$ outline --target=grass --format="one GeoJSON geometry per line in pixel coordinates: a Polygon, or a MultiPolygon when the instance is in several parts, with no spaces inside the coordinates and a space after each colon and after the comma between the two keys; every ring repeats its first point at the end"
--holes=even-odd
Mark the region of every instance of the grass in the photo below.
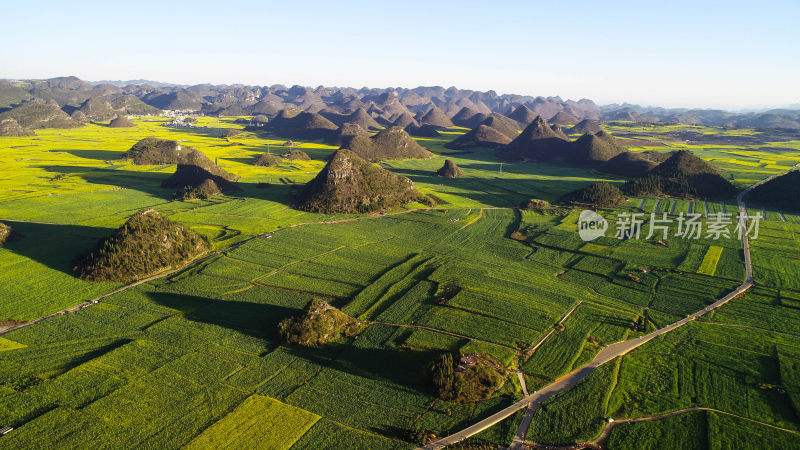
{"type": "MultiPolygon", "coordinates": [[[[116,289],[120,284],[83,282],[74,277],[72,262],[142,207],[150,207],[208,237],[215,251],[244,244],[179,273],[112,295],[95,305],[12,332],[0,339],[0,422],[17,428],[2,441],[13,448],[94,446],[157,447],[249,445],[307,448],[411,448],[408,431],[425,430],[441,436],[476,422],[520,398],[515,378],[490,399],[463,405],[436,400],[426,369],[442,352],[487,353],[508,366],[549,332],[574,305],[581,302],[559,331],[554,331],[522,367],[531,389],[589,361],[603,345],[636,336],[632,323],[644,315],[652,327],[666,325],[730,292],[744,277],[739,240],[677,239],[673,225],[665,246],[655,243],[662,238],[621,241],[610,236],[586,244],[576,235],[577,210],[518,211],[510,208],[533,198],[553,200],[572,190],[599,181],[622,182],[591,170],[531,163],[500,165],[486,152],[452,154],[441,145],[454,136],[420,141],[439,156],[428,160],[388,161],[383,166],[412,179],[420,190],[445,200],[437,210],[410,208],[369,216],[308,214],[290,208],[296,188],[316,174],[333,148],[310,141],[299,146],[315,159],[267,168],[249,165],[253,158],[285,141],[247,132],[230,139],[245,145],[231,147],[215,130],[241,127],[230,118],[200,118],[205,129],[173,129],[162,126],[164,118],[146,118],[134,129],[110,129],[98,124],[74,130],[43,130],[34,138],[4,138],[0,144],[0,217],[24,236],[0,248],[0,290],[8,294],[0,310],[0,319],[32,320],[116,289]],[[242,194],[178,203],[159,185],[173,167],[133,166],[116,158],[140,138],[148,135],[181,140],[219,161],[221,168],[241,176],[242,194]],[[277,323],[296,314],[315,297],[355,317],[376,322],[354,337],[342,337],[315,349],[281,345],[277,323]],[[465,175],[453,181],[432,176],[445,157],[454,159],[465,175]],[[262,181],[273,185],[266,190],[254,186],[262,181]]],[[[799,318],[797,222],[782,222],[772,210],[752,248],[758,287],[715,313],[652,342],[591,374],[581,385],[552,399],[538,412],[529,436],[544,443],[566,444],[595,437],[608,417],[634,417],[698,405],[797,430],[798,383],[796,325],[799,318]]],[[[742,184],[789,164],[800,146],[783,142],[792,150],[777,152],[732,146],[691,147],[742,184]],[[734,162],[757,160],[765,167],[734,162]]],[[[705,204],[640,197],[617,209],[601,211],[610,220],[640,207],[674,215],[705,204]]],[[[674,421],[680,429],[725,445],[721,426],[751,426],[708,414],[706,429],[674,421]]],[[[506,445],[518,426],[519,414],[473,438],[476,444],[506,445]]],[[[614,132],[668,136],[678,128],[648,129],[612,124],[614,132]]],[[[701,129],[739,139],[758,135],[741,132],[701,129]]],[[[640,431],[646,437],[667,435],[662,427],[640,431]]],[[[629,437],[611,435],[623,448],[629,437]]],[[[668,139],[669,149],[682,146],[668,139]]]]}
{"type": "Polygon", "coordinates": [[[248,398],[225,417],[206,429],[185,447],[189,449],[216,448],[240,448],[244,445],[253,448],[280,449],[288,449],[308,431],[320,418],[319,416],[285,404],[271,398],[257,395],[248,398]]]}
{"type": "Polygon", "coordinates": [[[703,275],[714,276],[721,256],[724,248],[717,246],[709,246],[709,247],[701,263],[696,272],[697,273],[703,275]]]}
{"type": "Polygon", "coordinates": [[[696,411],[665,418],[660,420],[617,425],[611,433],[608,442],[608,447],[615,449],[666,449],[743,448],[790,448],[796,445],[797,436],[790,433],[772,428],[737,417],[716,412],[696,411]]]}

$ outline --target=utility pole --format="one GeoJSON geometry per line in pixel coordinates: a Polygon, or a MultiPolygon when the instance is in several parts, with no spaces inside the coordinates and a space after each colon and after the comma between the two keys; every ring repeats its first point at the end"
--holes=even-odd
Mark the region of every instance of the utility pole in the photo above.
{"type": "Polygon", "coordinates": [[[503,164],[501,161],[500,166],[500,168],[499,173],[502,174],[502,170],[503,164]]]}
{"type": "Polygon", "coordinates": [[[268,151],[267,149],[267,154],[270,154],[270,145],[271,144],[267,143],[268,151]]]}

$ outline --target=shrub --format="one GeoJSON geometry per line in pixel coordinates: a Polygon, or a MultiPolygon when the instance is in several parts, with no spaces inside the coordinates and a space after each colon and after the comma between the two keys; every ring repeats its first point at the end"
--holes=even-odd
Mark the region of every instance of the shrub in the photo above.
{"type": "Polygon", "coordinates": [[[344,335],[349,337],[357,333],[361,324],[359,321],[331,306],[327,302],[317,299],[312,299],[304,308],[300,316],[284,319],[279,324],[279,332],[284,344],[296,344],[304,346],[318,346],[323,345],[344,335]]]}
{"type": "Polygon", "coordinates": [[[441,399],[458,403],[473,402],[488,399],[497,391],[502,388],[506,378],[506,372],[502,365],[494,358],[487,355],[474,354],[462,355],[457,364],[451,354],[447,353],[442,355],[433,365],[431,378],[435,391],[441,399]]]}

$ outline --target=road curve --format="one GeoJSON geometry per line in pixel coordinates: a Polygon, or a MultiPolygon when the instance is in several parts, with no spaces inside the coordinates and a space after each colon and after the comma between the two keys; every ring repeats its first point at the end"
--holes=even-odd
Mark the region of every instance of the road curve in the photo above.
{"type": "Polygon", "coordinates": [[[753,189],[800,166],[799,164],[783,172],[769,177],[756,183],[742,191],[737,197],[739,213],[739,224],[743,231],[743,249],[746,274],[745,281],[729,294],[695,313],[644,336],[631,340],[618,342],[605,347],[587,364],[554,381],[540,390],[524,397],[519,401],[504,409],[464,429],[426,445],[422,449],[429,450],[438,449],[457,443],[486,429],[509,417],[523,408],[528,408],[512,445],[520,444],[533,418],[533,414],[540,404],[552,397],[573,387],[579,383],[590,373],[605,363],[625,354],[657,337],[668,333],[725,304],[734,298],[743,294],[754,285],[749,238],[747,232],[746,209],[743,198],[753,189]]]}

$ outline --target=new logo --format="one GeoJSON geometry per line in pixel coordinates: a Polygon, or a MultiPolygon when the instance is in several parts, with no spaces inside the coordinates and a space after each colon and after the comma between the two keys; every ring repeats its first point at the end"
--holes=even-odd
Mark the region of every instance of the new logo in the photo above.
{"type": "Polygon", "coordinates": [[[578,225],[578,231],[580,236],[583,241],[588,242],[592,241],[600,237],[604,236],[608,228],[608,222],[599,214],[590,210],[583,210],[579,216],[578,225]]]}

